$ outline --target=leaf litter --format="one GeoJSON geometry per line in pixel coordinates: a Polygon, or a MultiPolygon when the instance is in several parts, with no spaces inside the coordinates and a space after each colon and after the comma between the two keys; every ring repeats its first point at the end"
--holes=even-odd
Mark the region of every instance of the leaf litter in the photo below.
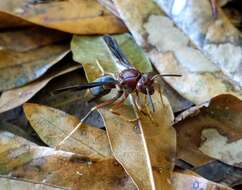
{"type": "MultiPolygon", "coordinates": [[[[242,172],[241,167],[241,89],[241,52],[239,14],[231,15],[230,3],[221,9],[227,2],[218,2],[207,0],[203,2],[191,1],[175,1],[171,3],[164,0],[133,1],[129,0],[100,0],[101,6],[98,2],[77,0],[69,1],[52,1],[34,0],[26,1],[8,0],[0,3],[0,20],[6,20],[0,27],[0,46],[1,62],[0,89],[2,93],[0,99],[0,112],[4,112],[0,126],[0,181],[3,188],[17,189],[21,187],[33,189],[150,189],[181,190],[240,189],[242,172]],[[161,74],[182,74],[181,78],[164,78],[162,85],[164,93],[161,100],[157,91],[152,97],[156,111],[150,117],[144,102],[144,96],[140,98],[142,113],[134,107],[135,95],[131,95],[118,110],[119,114],[113,114],[108,107],[98,110],[103,120],[104,130],[95,128],[93,124],[97,121],[95,114],[90,114],[91,126],[88,119],[58,150],[54,148],[71,132],[84,116],[76,113],[87,113],[91,106],[100,103],[100,100],[87,101],[91,98],[90,91],[80,93],[69,91],[52,96],[59,80],[62,85],[80,83],[82,79],[74,79],[74,71],[83,67],[87,81],[91,82],[101,76],[102,71],[116,75],[123,70],[107,48],[101,37],[93,34],[122,33],[114,36],[129,62],[140,71],[144,73],[157,71],[161,74]],[[139,117],[138,122],[129,122],[125,119],[139,117]],[[64,56],[70,51],[70,44],[73,58],[64,56]],[[12,125],[13,120],[20,121],[18,126],[12,125]],[[82,36],[74,35],[70,43],[71,34],[82,34],[82,36]],[[29,134],[28,129],[36,131],[29,134]],[[77,64],[68,64],[74,60],[77,64]],[[126,33],[128,28],[132,35],[126,33]],[[69,78],[63,76],[68,72],[69,78]],[[61,31],[50,30],[46,28],[56,29],[61,31]],[[76,116],[67,113],[75,113],[76,116]]],[[[102,102],[114,96],[116,89],[109,94],[101,98],[102,102]]],[[[82,71],[77,73],[83,75],[82,71]]]]}

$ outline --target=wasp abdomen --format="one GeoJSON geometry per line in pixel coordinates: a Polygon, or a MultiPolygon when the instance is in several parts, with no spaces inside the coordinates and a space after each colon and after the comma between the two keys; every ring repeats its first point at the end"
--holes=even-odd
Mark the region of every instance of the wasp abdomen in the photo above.
{"type": "Polygon", "coordinates": [[[97,96],[101,94],[106,94],[110,92],[112,88],[115,88],[115,80],[112,76],[108,75],[105,75],[95,80],[94,82],[110,82],[110,84],[105,84],[101,86],[94,87],[90,89],[89,89],[91,94],[94,96],[97,96]]]}

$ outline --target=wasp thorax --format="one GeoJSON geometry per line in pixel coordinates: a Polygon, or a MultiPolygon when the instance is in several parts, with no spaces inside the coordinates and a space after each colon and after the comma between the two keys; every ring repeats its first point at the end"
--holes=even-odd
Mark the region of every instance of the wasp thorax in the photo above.
{"type": "Polygon", "coordinates": [[[147,94],[147,90],[148,91],[150,95],[154,94],[153,79],[152,80],[153,76],[154,75],[148,74],[143,74],[139,80],[137,84],[136,89],[140,92],[145,93],[143,94],[147,94]]]}
{"type": "Polygon", "coordinates": [[[127,70],[123,70],[119,75],[120,86],[125,89],[129,92],[131,92],[136,89],[136,85],[140,78],[141,78],[141,74],[138,70],[134,69],[125,69],[127,70]]]}

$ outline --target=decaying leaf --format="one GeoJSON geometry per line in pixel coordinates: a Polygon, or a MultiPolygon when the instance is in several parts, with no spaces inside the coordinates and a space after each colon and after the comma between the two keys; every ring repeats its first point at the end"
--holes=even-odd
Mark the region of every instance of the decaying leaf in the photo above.
{"type": "Polygon", "coordinates": [[[228,0],[230,1],[231,1],[231,2],[223,7],[222,7],[225,14],[234,26],[238,28],[241,32],[242,15],[242,13],[240,9],[241,9],[241,1],[234,1],[228,0]]]}
{"type": "MultiPolygon", "coordinates": [[[[164,108],[159,97],[156,93],[153,97],[153,101],[155,102],[156,111],[153,115],[153,123],[147,115],[139,114],[140,120],[138,123],[131,123],[124,119],[124,116],[133,120],[136,116],[132,107],[132,101],[121,107],[118,111],[121,115],[119,116],[112,113],[106,108],[100,110],[103,117],[114,156],[121,164],[130,175],[139,188],[140,189],[160,189],[162,188],[167,189],[171,188],[171,184],[170,179],[174,161],[176,141],[175,132],[171,125],[173,119],[173,115],[169,104],[166,98],[164,96],[164,108]]],[[[72,41],[72,50],[74,55],[74,59],[82,64],[85,70],[88,80],[91,81],[100,76],[100,71],[95,63],[97,59],[104,70],[104,71],[113,73],[120,72],[123,68],[110,57],[110,53],[105,46],[101,38],[79,37],[75,36],[72,41]]],[[[133,41],[128,34],[115,36],[121,48],[130,61],[136,68],[142,72],[148,72],[153,70],[149,62],[145,57],[143,53],[133,41]]]]}
{"type": "MultiPolygon", "coordinates": [[[[43,141],[50,146],[54,147],[58,145],[58,143],[62,141],[80,121],[79,119],[66,113],[53,108],[41,105],[35,104],[27,103],[23,105],[25,114],[31,125],[38,134],[43,141]]],[[[107,136],[105,131],[97,128],[91,127],[87,125],[84,125],[63,144],[59,148],[63,150],[79,154],[83,156],[90,157],[96,159],[106,159],[113,158],[110,148],[107,136]]]]}
{"type": "Polygon", "coordinates": [[[32,49],[36,49],[40,47],[44,46],[58,42],[63,41],[69,38],[69,35],[65,33],[40,27],[34,27],[26,28],[22,28],[14,30],[9,30],[1,32],[0,33],[0,49],[3,50],[9,50],[19,52],[24,52],[32,49]]]}
{"type": "Polygon", "coordinates": [[[0,91],[1,91],[21,86],[39,77],[45,73],[48,69],[64,57],[69,51],[68,45],[50,45],[25,52],[19,52],[8,50],[0,50],[0,91]]]}
{"type": "MultiPolygon", "coordinates": [[[[209,100],[210,98],[222,93],[230,93],[242,97],[242,92],[240,88],[237,88],[237,85],[231,82],[223,73],[219,68],[197,49],[194,46],[187,36],[181,31],[175,27],[173,22],[167,17],[166,17],[157,4],[156,4],[151,0],[131,1],[133,0],[114,0],[115,5],[121,16],[136,40],[138,44],[142,46],[154,65],[160,73],[171,73],[182,74],[181,78],[170,77],[165,79],[171,86],[177,90],[180,94],[194,103],[199,104],[209,100]]],[[[168,6],[173,3],[167,3],[168,6]]],[[[237,67],[235,64],[233,68],[237,67]]]]}
{"type": "Polygon", "coordinates": [[[123,23],[117,18],[111,14],[94,0],[88,0],[90,1],[83,0],[61,1],[46,1],[24,0],[6,0],[0,2],[0,11],[8,13],[16,16],[26,20],[33,23],[67,32],[71,33],[82,34],[97,34],[114,33],[118,33],[123,32],[127,30],[123,23]]]}
{"type": "Polygon", "coordinates": [[[32,97],[40,90],[51,80],[56,77],[80,68],[80,66],[72,66],[72,67],[65,69],[61,70],[61,71],[48,76],[46,76],[29,84],[25,86],[17,88],[3,92],[0,97],[0,113],[4,112],[19,106],[26,102],[27,101],[32,97]]]}
{"type": "Polygon", "coordinates": [[[109,159],[100,161],[90,158],[68,152],[61,151],[57,151],[51,148],[38,146],[28,141],[14,135],[12,133],[1,131],[0,134],[0,175],[7,175],[10,177],[15,177],[19,179],[26,179],[38,182],[69,188],[76,190],[86,189],[89,190],[111,190],[115,189],[120,190],[131,190],[136,189],[131,180],[125,173],[122,167],[113,159],[109,159]]]}
{"type": "Polygon", "coordinates": [[[238,185],[242,184],[242,180],[241,178],[242,174],[242,170],[241,168],[229,165],[217,160],[213,160],[215,161],[210,161],[210,162],[204,165],[197,167],[193,168],[192,170],[201,176],[212,181],[222,184],[232,187],[236,185],[238,185]]]}
{"type": "Polygon", "coordinates": [[[228,95],[221,95],[216,97],[211,100],[209,106],[200,108],[198,113],[179,122],[175,125],[178,135],[178,157],[196,166],[202,165],[212,160],[212,158],[218,159],[228,164],[237,166],[242,167],[242,154],[241,150],[242,142],[242,101],[234,96],[226,94],[228,95]]]}
{"type": "Polygon", "coordinates": [[[161,80],[161,84],[163,91],[164,94],[167,98],[168,99],[174,113],[175,113],[186,110],[192,106],[193,106],[193,103],[180,95],[178,92],[163,80],[161,80]]]}
{"type": "Polygon", "coordinates": [[[6,28],[13,28],[27,26],[32,26],[33,24],[22,19],[6,13],[2,12],[0,12],[0,23],[1,23],[0,27],[1,29],[6,28]]]}
{"type": "Polygon", "coordinates": [[[194,0],[190,1],[186,0],[176,0],[172,3],[170,3],[166,0],[155,0],[163,9],[175,22],[192,40],[200,50],[210,58],[213,62],[217,64],[220,69],[232,80],[242,89],[242,44],[241,33],[236,29],[226,17],[220,8],[218,14],[215,19],[212,13],[211,2],[210,0],[200,1],[194,0]]]}
{"type": "Polygon", "coordinates": [[[42,183],[37,183],[33,181],[23,180],[17,180],[14,178],[12,178],[4,176],[0,176],[0,189],[13,190],[48,190],[68,190],[68,188],[63,188],[50,185],[49,185],[42,183]]]}
{"type": "Polygon", "coordinates": [[[30,137],[30,136],[27,131],[24,130],[20,128],[20,127],[13,124],[9,122],[5,121],[2,119],[1,118],[0,125],[0,129],[6,131],[7,131],[16,135],[24,138],[28,140],[33,141],[34,139],[30,137]]]}
{"type": "Polygon", "coordinates": [[[113,14],[119,18],[120,16],[117,10],[116,9],[115,5],[113,4],[112,0],[98,0],[98,2],[106,8],[113,14]]]}
{"type": "Polygon", "coordinates": [[[193,175],[186,174],[175,172],[172,180],[174,187],[177,190],[211,190],[215,189],[222,190],[232,190],[232,188],[221,185],[213,182],[201,177],[193,175]]]}

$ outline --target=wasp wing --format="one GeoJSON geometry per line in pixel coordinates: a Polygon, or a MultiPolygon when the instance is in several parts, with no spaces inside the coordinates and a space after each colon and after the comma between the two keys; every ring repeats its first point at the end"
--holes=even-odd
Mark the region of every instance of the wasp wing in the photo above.
{"type": "Polygon", "coordinates": [[[84,90],[100,86],[107,85],[114,85],[117,83],[114,81],[105,81],[101,82],[98,82],[84,83],[76,85],[66,87],[57,89],[53,92],[61,92],[69,90],[84,90]]]}
{"type": "Polygon", "coordinates": [[[127,68],[134,68],[129,62],[128,60],[120,48],[117,42],[113,37],[109,35],[105,35],[104,37],[103,35],[103,38],[108,48],[111,52],[114,57],[118,60],[120,64],[127,68]]]}

